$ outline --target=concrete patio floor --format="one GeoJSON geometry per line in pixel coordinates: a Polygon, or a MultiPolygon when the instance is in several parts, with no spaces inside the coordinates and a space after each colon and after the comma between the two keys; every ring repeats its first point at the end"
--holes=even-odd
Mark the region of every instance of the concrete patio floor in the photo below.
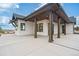
{"type": "Polygon", "coordinates": [[[48,37],[46,36],[38,36],[38,38],[36,39],[34,39],[34,36],[23,36],[9,35],[2,35],[0,38],[0,56],[79,56],[79,35],[77,34],[69,34],[65,35],[61,35],[61,38],[57,38],[57,35],[54,36],[54,42],[50,43],[48,41],[48,37]]]}

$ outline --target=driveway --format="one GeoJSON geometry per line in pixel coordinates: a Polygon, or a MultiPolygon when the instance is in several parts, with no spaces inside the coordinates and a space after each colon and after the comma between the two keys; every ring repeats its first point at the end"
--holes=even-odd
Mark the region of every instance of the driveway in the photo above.
{"type": "Polygon", "coordinates": [[[33,36],[18,36],[11,34],[13,35],[4,35],[0,37],[0,55],[3,56],[79,56],[79,35],[77,34],[73,34],[61,35],[61,38],[56,38],[56,36],[54,36],[54,42],[50,43],[48,41],[48,37],[46,36],[38,36],[37,40],[36,38],[35,40],[33,36]]]}

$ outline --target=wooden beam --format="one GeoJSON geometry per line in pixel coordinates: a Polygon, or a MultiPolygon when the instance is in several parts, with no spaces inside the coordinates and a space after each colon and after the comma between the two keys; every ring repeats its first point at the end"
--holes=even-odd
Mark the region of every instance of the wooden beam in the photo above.
{"type": "Polygon", "coordinates": [[[64,21],[64,35],[66,35],[66,23],[64,21]]]}
{"type": "Polygon", "coordinates": [[[52,28],[53,20],[53,15],[52,11],[49,11],[49,42],[53,42],[53,31],[52,33],[53,29],[52,30],[53,26],[52,28]]]}
{"type": "Polygon", "coordinates": [[[58,18],[58,38],[60,38],[60,22],[61,18],[58,18]]]}
{"type": "Polygon", "coordinates": [[[35,25],[34,23],[35,27],[34,36],[34,38],[37,38],[37,19],[35,17],[34,19],[35,25]]]}

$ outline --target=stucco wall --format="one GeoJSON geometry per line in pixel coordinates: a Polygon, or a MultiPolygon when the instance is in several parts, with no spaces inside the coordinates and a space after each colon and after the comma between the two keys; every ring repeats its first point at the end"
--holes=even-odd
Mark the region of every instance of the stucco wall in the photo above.
{"type": "MultiPolygon", "coordinates": [[[[37,24],[39,23],[43,23],[43,32],[37,32],[38,35],[48,35],[48,25],[49,21],[45,19],[46,20],[38,21],[37,24]]],[[[59,33],[57,32],[58,30],[57,23],[53,22],[54,26],[54,34],[55,34],[59,33]]]]}
{"type": "MultiPolygon", "coordinates": [[[[27,21],[27,22],[20,20],[18,20],[18,27],[16,32],[14,33],[17,35],[32,35],[30,34],[34,35],[34,28],[35,30],[34,22],[31,22],[27,21]],[[25,23],[25,31],[21,31],[20,28],[20,23],[25,23]]],[[[43,23],[43,32],[37,32],[37,35],[43,35],[47,36],[48,34],[48,25],[49,21],[45,19],[45,20],[38,21],[37,24],[39,23],[43,23]]],[[[68,23],[70,24],[66,24],[66,32],[69,33],[73,33],[73,23],[68,23]]],[[[54,34],[57,34],[58,32],[58,27],[57,23],[53,22],[54,26],[54,34]]],[[[60,33],[62,33],[62,25],[61,23],[60,29],[60,33]]]]}
{"type": "Polygon", "coordinates": [[[70,24],[66,24],[66,33],[70,33],[69,34],[73,33],[73,25],[75,24],[71,23],[68,23],[70,24]]]}
{"type": "Polygon", "coordinates": [[[39,23],[43,23],[43,32],[37,32],[38,35],[48,35],[48,20],[41,20],[43,21],[38,21],[37,24],[39,23]]]}
{"type": "Polygon", "coordinates": [[[20,20],[18,20],[18,24],[17,31],[14,33],[17,35],[28,35],[33,34],[33,24],[34,26],[33,22],[31,22],[27,21],[27,22],[20,20]],[[20,28],[20,23],[25,23],[25,31],[21,31],[20,28]]]}

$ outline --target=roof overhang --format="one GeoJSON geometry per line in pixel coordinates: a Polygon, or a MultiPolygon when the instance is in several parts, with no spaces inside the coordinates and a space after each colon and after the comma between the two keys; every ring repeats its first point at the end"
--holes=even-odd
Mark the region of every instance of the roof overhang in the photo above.
{"type": "Polygon", "coordinates": [[[33,20],[34,17],[38,17],[39,15],[40,19],[42,18],[46,18],[48,14],[49,9],[50,10],[54,11],[52,12],[54,13],[59,17],[60,17],[65,21],[68,23],[70,22],[68,17],[64,11],[60,4],[56,3],[49,3],[45,5],[39,9],[33,12],[24,18],[22,19],[28,21],[29,20],[33,20]]]}

